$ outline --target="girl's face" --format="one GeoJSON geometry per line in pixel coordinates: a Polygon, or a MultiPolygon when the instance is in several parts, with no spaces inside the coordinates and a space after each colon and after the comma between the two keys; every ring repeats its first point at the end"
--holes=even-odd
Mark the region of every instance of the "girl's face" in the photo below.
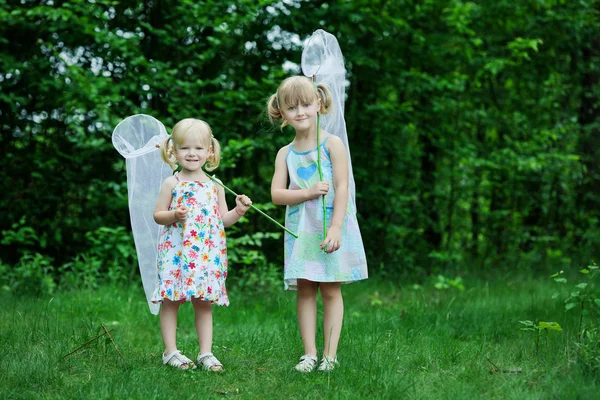
{"type": "Polygon", "coordinates": [[[199,134],[190,134],[184,139],[180,146],[176,146],[176,156],[177,160],[184,170],[195,171],[202,168],[206,162],[212,149],[199,134]]]}
{"type": "Polygon", "coordinates": [[[318,112],[320,108],[320,103],[316,97],[309,103],[301,103],[294,105],[286,105],[282,111],[284,119],[297,131],[305,131],[315,126],[318,112]]]}

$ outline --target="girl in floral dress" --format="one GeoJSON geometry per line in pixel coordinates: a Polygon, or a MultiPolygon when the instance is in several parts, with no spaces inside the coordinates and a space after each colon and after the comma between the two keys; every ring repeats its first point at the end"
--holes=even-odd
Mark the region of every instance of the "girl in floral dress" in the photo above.
{"type": "Polygon", "coordinates": [[[237,222],[245,213],[252,203],[246,195],[236,196],[236,207],[229,211],[226,203],[224,189],[212,180],[203,170],[212,171],[218,166],[220,159],[220,145],[214,137],[208,124],[202,120],[188,118],[178,122],[174,127],[171,135],[161,145],[162,158],[174,169],[181,165],[181,171],[166,179],[161,188],[154,212],[154,220],[163,227],[159,240],[157,261],[158,273],[158,284],[152,297],[152,302],[161,303],[160,318],[161,332],[164,344],[163,363],[181,369],[196,368],[196,364],[178,350],[176,344],[177,317],[180,304],[189,301],[193,304],[200,351],[196,360],[204,369],[216,371],[222,370],[222,365],[211,352],[212,342],[212,304],[228,306],[229,302],[225,285],[228,263],[224,228],[237,222]]]}

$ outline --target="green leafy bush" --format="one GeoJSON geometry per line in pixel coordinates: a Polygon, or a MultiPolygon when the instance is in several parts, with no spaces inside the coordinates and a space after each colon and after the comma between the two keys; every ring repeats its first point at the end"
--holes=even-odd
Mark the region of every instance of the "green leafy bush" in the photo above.
{"type": "Polygon", "coordinates": [[[241,290],[248,291],[266,291],[273,290],[282,286],[283,272],[283,267],[269,261],[264,252],[264,246],[267,244],[281,247],[281,243],[277,240],[281,237],[281,233],[268,233],[259,232],[252,234],[247,234],[240,237],[227,237],[228,246],[229,272],[228,281],[232,287],[241,290]]]}
{"type": "Polygon", "coordinates": [[[594,263],[579,270],[582,279],[577,280],[569,287],[567,287],[568,281],[562,270],[550,277],[562,286],[561,291],[554,293],[553,298],[564,297],[565,311],[568,312],[572,310],[579,312],[579,320],[577,330],[577,338],[575,345],[577,350],[578,360],[583,368],[593,373],[600,371],[600,288],[598,285],[598,278],[600,275],[599,267],[594,263]]]}
{"type": "Polygon", "coordinates": [[[12,267],[8,266],[4,263],[0,263],[0,272],[4,279],[3,287],[18,294],[27,295],[41,295],[52,294],[57,286],[54,279],[55,269],[52,258],[39,253],[26,251],[21,257],[16,265],[12,267]]]}
{"type": "Polygon", "coordinates": [[[101,227],[85,234],[88,246],[86,251],[77,255],[70,261],[60,266],[61,278],[61,285],[71,288],[83,287],[88,288],[95,288],[102,283],[120,284],[130,281],[138,274],[137,257],[132,234],[123,227],[112,228],[106,227],[101,227]]]}

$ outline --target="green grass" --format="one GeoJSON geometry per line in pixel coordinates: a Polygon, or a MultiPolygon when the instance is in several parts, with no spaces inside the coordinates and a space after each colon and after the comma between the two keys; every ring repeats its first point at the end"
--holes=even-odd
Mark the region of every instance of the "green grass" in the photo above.
{"type": "MultiPolygon", "coordinates": [[[[104,287],[99,290],[59,293],[47,298],[16,297],[7,292],[0,294],[0,393],[5,398],[131,398],[135,399],[174,398],[181,399],[204,398],[294,399],[315,398],[507,399],[594,398],[600,389],[598,379],[585,374],[578,364],[573,344],[578,314],[564,313],[560,299],[551,300],[556,285],[545,276],[537,280],[507,277],[490,281],[467,281],[463,293],[455,289],[440,291],[427,284],[418,289],[373,279],[343,287],[346,313],[338,355],[341,367],[329,375],[315,372],[306,376],[292,370],[302,352],[295,312],[295,293],[279,291],[259,295],[230,289],[231,307],[214,309],[214,352],[227,369],[222,375],[200,371],[180,371],[162,366],[160,356],[162,349],[158,318],[149,313],[140,287],[125,288],[104,287]],[[537,354],[533,333],[520,331],[519,320],[557,321],[564,328],[564,332],[549,332],[548,341],[542,339],[537,354]],[[121,359],[107,339],[97,340],[66,359],[62,357],[102,331],[101,324],[116,329],[111,333],[125,359],[121,359]],[[501,369],[522,371],[518,373],[494,373],[490,361],[501,369]]],[[[191,304],[181,308],[178,335],[179,348],[191,358],[198,352],[191,304]]]]}

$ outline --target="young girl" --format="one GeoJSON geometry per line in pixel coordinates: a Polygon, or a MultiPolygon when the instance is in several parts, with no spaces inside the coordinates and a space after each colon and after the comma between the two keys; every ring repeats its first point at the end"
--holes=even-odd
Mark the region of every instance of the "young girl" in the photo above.
{"type": "Polygon", "coordinates": [[[154,218],[159,225],[163,225],[158,247],[158,269],[159,281],[152,297],[152,302],[161,302],[160,320],[161,332],[164,343],[163,363],[181,369],[196,368],[195,363],[177,350],[176,343],[177,316],[180,303],[191,301],[195,312],[195,323],[200,349],[197,361],[205,370],[222,371],[222,365],[211,352],[212,342],[212,304],[225,306],[229,305],[225,283],[228,265],[224,227],[230,226],[241,218],[253,202],[243,194],[236,197],[236,207],[229,211],[226,202],[223,188],[211,180],[201,168],[206,164],[206,170],[211,171],[218,166],[220,159],[220,146],[207,123],[196,119],[184,119],[174,126],[172,133],[161,145],[162,159],[176,169],[178,163],[182,169],[164,181],[155,207],[154,218]]]}
{"type": "Polygon", "coordinates": [[[308,78],[301,76],[285,79],[274,94],[270,97],[267,107],[270,120],[283,120],[281,127],[289,125],[295,129],[295,137],[292,143],[281,148],[277,154],[271,188],[272,202],[278,205],[286,205],[286,227],[299,235],[298,240],[286,233],[284,245],[285,257],[284,277],[285,289],[297,290],[297,311],[300,330],[304,348],[304,354],[295,368],[301,372],[311,372],[317,365],[317,351],[315,343],[316,327],[316,297],[320,289],[324,310],[324,345],[323,356],[318,369],[322,371],[332,371],[338,363],[336,355],[343,319],[343,302],[340,283],[348,283],[367,278],[366,258],[356,217],[356,210],[349,192],[348,153],[340,137],[322,131],[320,137],[321,142],[317,144],[317,114],[331,111],[332,98],[328,88],[321,84],[317,86],[308,78]],[[323,223],[322,196],[325,196],[326,205],[327,235],[323,239],[323,223]],[[317,158],[320,154],[323,180],[319,179],[317,158]]]}

